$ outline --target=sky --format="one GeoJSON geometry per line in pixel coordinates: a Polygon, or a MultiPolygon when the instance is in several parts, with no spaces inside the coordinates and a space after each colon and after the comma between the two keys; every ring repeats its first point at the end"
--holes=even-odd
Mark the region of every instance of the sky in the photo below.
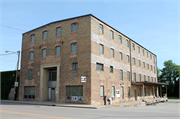
{"type": "Polygon", "coordinates": [[[92,14],[103,21],[127,36],[146,48],[153,53],[157,55],[157,67],[162,70],[164,61],[171,60],[176,64],[180,65],[180,4],[180,0],[0,0],[0,71],[16,70],[18,57],[16,53],[8,55],[3,55],[8,53],[4,51],[21,51],[22,43],[22,34],[33,29],[51,22],[68,18],[89,14],[92,14]]]}

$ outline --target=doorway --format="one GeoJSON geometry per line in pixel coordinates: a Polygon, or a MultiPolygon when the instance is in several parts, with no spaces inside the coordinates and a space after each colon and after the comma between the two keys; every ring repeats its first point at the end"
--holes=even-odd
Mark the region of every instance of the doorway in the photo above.
{"type": "Polygon", "coordinates": [[[134,90],[135,97],[135,101],[137,101],[137,99],[136,90],[134,90]]]}
{"type": "Polygon", "coordinates": [[[49,88],[49,93],[48,91],[49,95],[49,100],[52,101],[56,101],[56,88],[49,88]]]}

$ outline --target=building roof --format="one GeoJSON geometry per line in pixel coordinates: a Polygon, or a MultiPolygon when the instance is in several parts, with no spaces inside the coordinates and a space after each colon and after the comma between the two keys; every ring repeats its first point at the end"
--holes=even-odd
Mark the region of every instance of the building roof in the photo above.
{"type": "Polygon", "coordinates": [[[85,15],[79,16],[65,19],[52,22],[51,22],[47,24],[43,25],[31,30],[24,33],[22,34],[25,34],[34,30],[38,29],[47,25],[49,25],[55,23],[64,21],[78,18],[82,17],[91,16],[95,18],[101,22],[108,26],[117,32],[121,34],[127,38],[134,42],[140,46],[144,49],[148,51],[154,55],[156,56],[156,55],[147,49],[142,46],[141,45],[130,38],[117,30],[111,26],[104,22],[98,18],[91,14],[87,14],[85,15]]]}

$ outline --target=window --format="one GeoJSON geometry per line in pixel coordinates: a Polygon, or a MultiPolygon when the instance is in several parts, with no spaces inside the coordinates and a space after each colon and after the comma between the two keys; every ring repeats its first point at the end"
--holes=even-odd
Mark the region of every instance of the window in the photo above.
{"type": "Polygon", "coordinates": [[[55,55],[60,55],[61,48],[62,47],[59,46],[55,47],[56,52],[55,50],[55,55]]]}
{"type": "Polygon", "coordinates": [[[128,87],[128,98],[130,98],[130,87],[128,87]]]}
{"type": "Polygon", "coordinates": [[[152,96],[153,94],[153,87],[152,89],[152,96]]]}
{"type": "Polygon", "coordinates": [[[139,80],[141,83],[141,74],[139,74],[139,80]]]}
{"type": "Polygon", "coordinates": [[[142,49],[142,53],[144,56],[144,49],[142,49]]]}
{"type": "Polygon", "coordinates": [[[154,64],[155,62],[155,56],[153,56],[154,64]]]}
{"type": "Polygon", "coordinates": [[[139,90],[140,93],[140,98],[142,96],[141,93],[141,88],[139,89],[140,91],[139,90]]]}
{"type": "Polygon", "coordinates": [[[138,53],[140,53],[140,47],[138,47],[138,53]]]}
{"type": "Polygon", "coordinates": [[[150,77],[148,75],[148,81],[150,81],[150,77]]]}
{"type": "Polygon", "coordinates": [[[111,57],[114,57],[114,49],[111,48],[111,57]]]}
{"type": "Polygon", "coordinates": [[[71,46],[71,53],[76,53],[77,51],[77,43],[72,43],[71,46]]]}
{"type": "Polygon", "coordinates": [[[29,42],[34,42],[35,40],[35,34],[32,34],[31,37],[31,41],[29,42]]]}
{"type": "Polygon", "coordinates": [[[113,73],[113,66],[110,66],[110,73],[113,73]]]}
{"type": "Polygon", "coordinates": [[[154,73],[156,73],[155,66],[154,67],[154,73]]]}
{"type": "Polygon", "coordinates": [[[152,59],[152,54],[150,54],[150,59],[152,59]]]}
{"type": "Polygon", "coordinates": [[[153,82],[153,77],[151,77],[151,81],[153,82]]]}
{"type": "Polygon", "coordinates": [[[148,88],[148,93],[150,97],[150,88],[148,88]]]}
{"type": "Polygon", "coordinates": [[[126,46],[129,47],[129,42],[130,41],[126,40],[126,46]]]}
{"type": "Polygon", "coordinates": [[[104,100],[104,86],[100,86],[100,100],[104,100]]]}
{"type": "Polygon", "coordinates": [[[67,100],[71,101],[71,97],[74,96],[78,96],[78,100],[76,101],[83,101],[83,86],[66,86],[66,100],[69,101],[67,100]]]}
{"type": "Polygon", "coordinates": [[[120,80],[124,81],[123,80],[123,70],[120,70],[120,80]]]}
{"type": "Polygon", "coordinates": [[[130,73],[131,72],[127,71],[127,78],[129,82],[130,80],[130,73]]]}
{"type": "Polygon", "coordinates": [[[42,57],[46,57],[46,49],[42,49],[42,57]]]}
{"type": "Polygon", "coordinates": [[[147,68],[149,69],[149,64],[147,64],[147,68]]]}
{"type": "Polygon", "coordinates": [[[96,69],[99,70],[103,71],[103,64],[97,63],[96,65],[96,69]]]}
{"type": "Polygon", "coordinates": [[[136,73],[134,73],[134,80],[136,83],[136,73]]]}
{"type": "Polygon", "coordinates": [[[33,70],[31,69],[29,69],[29,78],[27,79],[32,80],[33,70]]]}
{"type": "Polygon", "coordinates": [[[122,38],[119,34],[119,43],[123,44],[122,43],[122,38]]]}
{"type": "Polygon", "coordinates": [[[77,21],[76,23],[72,23],[71,26],[71,33],[76,32],[77,32],[77,21]]]}
{"type": "Polygon", "coordinates": [[[135,50],[135,44],[133,42],[132,45],[133,50],[135,50]]]}
{"type": "Polygon", "coordinates": [[[61,27],[57,27],[56,30],[56,36],[60,36],[61,34],[61,27]]]}
{"type": "Polygon", "coordinates": [[[152,69],[152,64],[151,66],[151,71],[152,69]]]}
{"type": "Polygon", "coordinates": [[[34,51],[30,51],[30,59],[34,59],[34,51]]]}
{"type": "Polygon", "coordinates": [[[113,85],[111,90],[112,92],[111,91],[112,96],[112,100],[115,100],[115,87],[113,85]]]}
{"type": "Polygon", "coordinates": [[[146,96],[146,88],[144,88],[144,96],[146,96]]]}
{"type": "Polygon", "coordinates": [[[110,38],[113,39],[114,39],[114,34],[112,30],[110,30],[110,38]]]}
{"type": "Polygon", "coordinates": [[[120,60],[122,60],[123,59],[122,54],[122,52],[120,52],[119,55],[120,60]]]}
{"type": "Polygon", "coordinates": [[[121,87],[121,99],[124,99],[124,87],[121,87]]]}
{"type": "Polygon", "coordinates": [[[55,69],[50,69],[49,72],[49,81],[56,81],[57,79],[57,70],[55,69]]]}
{"type": "Polygon", "coordinates": [[[127,54],[127,63],[129,63],[129,56],[127,54]]]}
{"type": "Polygon", "coordinates": [[[25,86],[24,89],[24,98],[27,99],[35,99],[35,87],[25,86]]]}
{"type": "Polygon", "coordinates": [[[101,24],[99,25],[100,33],[103,34],[103,25],[101,24]]]}
{"type": "Polygon", "coordinates": [[[135,58],[133,58],[133,63],[135,66],[135,58]]]}
{"type": "Polygon", "coordinates": [[[156,82],[156,78],[154,78],[155,83],[156,82]]]}
{"type": "Polygon", "coordinates": [[[72,70],[77,70],[78,68],[78,63],[72,63],[72,70]]]}
{"type": "Polygon", "coordinates": [[[139,59],[138,63],[140,67],[141,65],[141,61],[139,59]]]}
{"type": "Polygon", "coordinates": [[[146,76],[144,74],[144,81],[146,81],[146,76]]]}
{"type": "Polygon", "coordinates": [[[47,39],[47,31],[43,31],[43,39],[47,39]]]}
{"type": "Polygon", "coordinates": [[[145,62],[143,62],[143,68],[145,68],[145,62]]]}
{"type": "Polygon", "coordinates": [[[148,51],[147,53],[147,59],[148,57],[148,51]]]}
{"type": "Polygon", "coordinates": [[[100,54],[104,54],[104,45],[100,44],[100,54]]]}

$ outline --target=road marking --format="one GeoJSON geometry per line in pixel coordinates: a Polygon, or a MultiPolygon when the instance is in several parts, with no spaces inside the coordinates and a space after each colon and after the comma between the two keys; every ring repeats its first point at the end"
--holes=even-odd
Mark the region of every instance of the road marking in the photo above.
{"type": "Polygon", "coordinates": [[[44,115],[36,114],[28,113],[18,112],[10,111],[0,110],[0,112],[12,113],[17,114],[29,115],[34,116],[46,117],[51,118],[64,119],[76,119],[74,118],[61,117],[54,116],[44,115]]]}

